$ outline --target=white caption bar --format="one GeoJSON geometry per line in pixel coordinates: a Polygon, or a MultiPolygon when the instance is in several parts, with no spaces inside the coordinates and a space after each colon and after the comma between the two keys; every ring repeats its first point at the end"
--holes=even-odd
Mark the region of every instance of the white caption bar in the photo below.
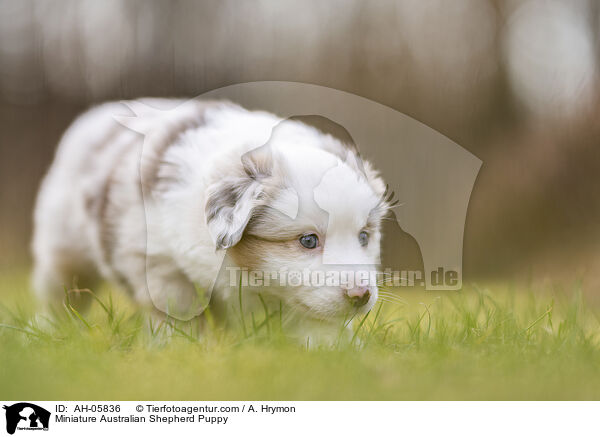
{"type": "Polygon", "coordinates": [[[533,436],[598,435],[597,419],[600,408],[600,402],[312,402],[227,401],[219,402],[205,401],[183,402],[158,401],[94,402],[3,401],[0,435],[35,436],[35,431],[45,431],[42,436],[82,436],[159,435],[199,435],[222,436],[237,435],[286,436],[315,434],[322,435],[366,436],[380,435],[459,436],[533,436]]]}

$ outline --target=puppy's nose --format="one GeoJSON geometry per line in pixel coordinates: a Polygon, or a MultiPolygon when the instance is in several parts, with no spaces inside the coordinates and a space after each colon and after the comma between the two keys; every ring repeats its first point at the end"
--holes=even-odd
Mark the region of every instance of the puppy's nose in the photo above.
{"type": "Polygon", "coordinates": [[[368,287],[355,287],[348,290],[347,289],[346,294],[352,305],[357,308],[365,305],[369,300],[370,296],[370,292],[368,287]]]}

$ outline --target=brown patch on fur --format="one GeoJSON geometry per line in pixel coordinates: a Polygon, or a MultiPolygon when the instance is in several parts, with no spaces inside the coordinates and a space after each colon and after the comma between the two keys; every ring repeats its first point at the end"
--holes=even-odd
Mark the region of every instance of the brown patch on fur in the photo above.
{"type": "Polygon", "coordinates": [[[251,217],[246,227],[245,234],[264,240],[276,242],[280,242],[299,238],[299,234],[305,231],[305,229],[299,230],[294,228],[294,221],[279,211],[266,205],[255,208],[251,217]]]}
{"type": "Polygon", "coordinates": [[[117,247],[117,238],[115,234],[114,226],[111,222],[110,217],[116,216],[114,211],[115,207],[114,202],[110,202],[113,198],[113,194],[115,187],[115,176],[119,168],[118,165],[127,153],[132,153],[131,149],[127,147],[123,147],[117,158],[113,167],[104,182],[99,200],[99,208],[97,213],[99,240],[102,258],[106,266],[110,268],[116,276],[119,276],[116,271],[113,261],[116,245],[117,247]]]}
{"type": "MultiPolygon", "coordinates": [[[[230,104],[226,102],[210,101],[194,101],[194,110],[188,113],[184,114],[176,120],[169,121],[168,126],[150,134],[145,140],[140,173],[143,188],[147,188],[149,193],[156,188],[160,181],[167,182],[172,179],[176,179],[176,170],[167,173],[159,176],[159,170],[168,164],[163,161],[164,156],[167,151],[184,132],[202,126],[205,122],[205,113],[210,107],[230,104]]],[[[188,105],[192,103],[187,102],[188,105]]]]}
{"type": "Polygon", "coordinates": [[[228,250],[228,254],[237,266],[252,269],[259,269],[265,266],[270,258],[283,259],[289,258],[291,254],[299,251],[296,240],[278,241],[265,240],[254,236],[244,235],[238,244],[228,250]]]}

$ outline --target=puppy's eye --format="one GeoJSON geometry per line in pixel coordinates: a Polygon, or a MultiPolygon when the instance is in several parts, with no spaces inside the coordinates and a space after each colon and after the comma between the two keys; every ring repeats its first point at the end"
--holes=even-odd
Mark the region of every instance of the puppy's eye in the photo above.
{"type": "Polygon", "coordinates": [[[318,236],[315,234],[308,234],[300,237],[299,241],[301,245],[308,249],[313,249],[317,247],[318,245],[318,236]]]}
{"type": "Polygon", "coordinates": [[[369,234],[365,231],[363,231],[359,233],[358,237],[360,245],[364,247],[365,246],[368,244],[369,236],[369,234]]]}

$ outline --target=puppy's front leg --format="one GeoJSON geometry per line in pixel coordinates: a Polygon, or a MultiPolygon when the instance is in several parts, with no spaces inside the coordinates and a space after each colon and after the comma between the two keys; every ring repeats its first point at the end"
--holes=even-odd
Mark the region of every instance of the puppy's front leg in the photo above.
{"type": "Polygon", "coordinates": [[[130,280],[135,286],[136,290],[134,290],[136,299],[148,306],[152,305],[154,310],[163,313],[170,318],[187,321],[202,313],[208,302],[203,302],[203,297],[191,281],[168,257],[156,256],[147,257],[145,269],[136,276],[135,281],[130,280]],[[142,298],[143,293],[147,296],[142,298]]]}

